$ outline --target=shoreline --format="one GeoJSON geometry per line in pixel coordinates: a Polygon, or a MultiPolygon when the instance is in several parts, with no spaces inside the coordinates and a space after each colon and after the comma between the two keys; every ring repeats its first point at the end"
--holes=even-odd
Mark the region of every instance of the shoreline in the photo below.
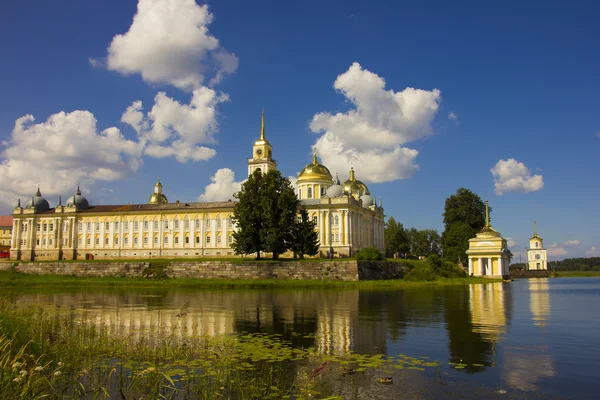
{"type": "Polygon", "coordinates": [[[398,289],[428,286],[446,286],[491,283],[500,283],[502,279],[480,278],[439,278],[434,281],[405,281],[401,279],[385,280],[351,281],[324,280],[258,279],[216,279],[182,278],[152,279],[137,277],[76,277],[67,275],[49,274],[28,274],[20,272],[0,271],[0,288],[17,288],[24,285],[28,288],[40,286],[59,285],[64,288],[85,287],[138,288],[195,288],[234,289],[238,288],[255,289],[272,288],[276,289],[293,288],[347,288],[370,289],[398,289]]]}

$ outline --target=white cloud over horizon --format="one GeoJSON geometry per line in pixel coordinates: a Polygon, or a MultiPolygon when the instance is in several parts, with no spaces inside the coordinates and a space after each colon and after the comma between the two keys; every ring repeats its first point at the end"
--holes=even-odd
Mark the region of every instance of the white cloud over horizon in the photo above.
{"type": "Polygon", "coordinates": [[[368,182],[387,182],[411,177],[419,168],[415,161],[419,151],[402,146],[407,143],[433,135],[431,123],[437,113],[441,99],[440,91],[436,89],[429,91],[409,87],[400,92],[385,89],[385,79],[363,68],[355,61],[347,71],[338,76],[334,83],[334,88],[345,97],[354,107],[345,113],[340,112],[334,115],[328,112],[315,113],[310,125],[311,132],[321,134],[314,146],[323,163],[334,173],[340,173],[343,177],[351,165],[355,168],[358,179],[368,182]]]}
{"type": "Polygon", "coordinates": [[[596,246],[592,246],[591,248],[585,251],[586,254],[591,255],[600,255],[600,248],[599,250],[596,246]]]}
{"type": "Polygon", "coordinates": [[[209,85],[217,84],[225,75],[235,72],[240,60],[232,53],[227,52],[220,44],[218,39],[210,34],[208,27],[214,16],[208,11],[208,5],[198,5],[195,0],[139,0],[136,13],[131,25],[126,33],[114,36],[107,50],[106,62],[91,58],[92,67],[105,64],[107,68],[125,75],[140,74],[144,81],[153,84],[168,84],[187,91],[191,91],[201,88],[208,74],[212,74],[209,85]]]}
{"type": "Polygon", "coordinates": [[[566,246],[573,246],[578,245],[580,244],[580,240],[568,240],[562,243],[562,244],[566,246]]]}
{"type": "Polygon", "coordinates": [[[499,196],[507,192],[532,192],[541,190],[544,185],[542,175],[536,175],[532,176],[528,168],[522,163],[512,158],[507,160],[499,160],[495,166],[490,169],[494,178],[495,192],[499,196]]]}
{"type": "Polygon", "coordinates": [[[14,128],[8,140],[4,144],[5,148],[0,157],[0,184],[4,188],[0,195],[0,202],[14,206],[17,198],[29,199],[39,185],[43,196],[52,196],[74,190],[78,181],[86,187],[96,181],[111,181],[123,178],[137,171],[142,164],[142,147],[139,142],[126,139],[118,128],[112,127],[98,131],[96,117],[90,112],[82,109],[67,113],[62,111],[52,115],[44,122],[34,124],[34,117],[28,114],[16,120],[14,128]]]}
{"type": "Polygon", "coordinates": [[[559,257],[564,256],[568,254],[568,251],[561,245],[554,243],[547,249],[548,256],[555,257],[559,257]]]}
{"type": "Polygon", "coordinates": [[[124,178],[136,172],[143,163],[143,156],[158,158],[173,157],[179,162],[208,160],[217,153],[214,149],[201,145],[216,143],[214,135],[218,132],[217,113],[216,108],[219,103],[229,100],[226,94],[218,94],[212,89],[204,87],[194,91],[189,104],[182,104],[160,92],[156,95],[154,105],[148,113],[144,114],[142,101],[136,101],[123,112],[121,121],[135,129],[136,139],[127,139],[118,127],[110,127],[100,131],[97,126],[98,122],[92,112],[85,110],[78,110],[67,113],[62,111],[52,115],[44,122],[34,124],[34,117],[28,114],[16,120],[14,128],[9,139],[2,144],[5,148],[0,155],[0,180],[3,190],[0,194],[0,202],[14,207],[17,198],[29,198],[40,184],[43,195],[53,196],[73,190],[78,181],[83,186],[89,186],[98,181],[112,181],[124,178]]]}
{"type": "Polygon", "coordinates": [[[235,181],[235,174],[230,168],[220,168],[211,178],[212,183],[206,186],[203,193],[197,197],[199,201],[225,201],[234,199],[233,194],[241,190],[241,186],[245,180],[239,181],[240,182],[235,181]]]}

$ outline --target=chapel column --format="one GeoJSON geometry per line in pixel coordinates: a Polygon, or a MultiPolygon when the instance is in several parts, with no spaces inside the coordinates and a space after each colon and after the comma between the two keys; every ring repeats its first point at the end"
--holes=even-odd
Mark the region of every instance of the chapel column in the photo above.
{"type": "Polygon", "coordinates": [[[487,263],[486,274],[493,275],[492,263],[492,259],[490,256],[487,260],[487,263]]]}
{"type": "Polygon", "coordinates": [[[474,259],[470,258],[468,260],[468,273],[470,277],[473,273],[473,260],[474,259]]]}
{"type": "Polygon", "coordinates": [[[484,269],[483,262],[483,258],[479,257],[481,258],[478,258],[479,275],[484,275],[484,269]]]}

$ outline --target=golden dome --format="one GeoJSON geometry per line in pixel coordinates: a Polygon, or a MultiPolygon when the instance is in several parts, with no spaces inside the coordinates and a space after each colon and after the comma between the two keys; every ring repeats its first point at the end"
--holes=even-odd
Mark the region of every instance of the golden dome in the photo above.
{"type": "Polygon", "coordinates": [[[363,194],[370,194],[369,190],[365,184],[359,180],[356,180],[353,168],[350,169],[349,179],[344,182],[343,185],[344,192],[348,193],[348,194],[352,193],[356,198],[360,198],[363,194]]]}
{"type": "Polygon", "coordinates": [[[149,197],[148,204],[161,204],[168,203],[168,199],[167,198],[162,192],[162,188],[163,186],[160,181],[159,177],[158,180],[155,185],[154,188],[154,193],[149,197]]]}
{"type": "Polygon", "coordinates": [[[300,173],[298,177],[298,181],[317,180],[326,180],[330,183],[333,183],[332,175],[331,174],[327,167],[317,162],[317,158],[316,153],[313,153],[313,161],[309,164],[304,167],[300,173]]]}

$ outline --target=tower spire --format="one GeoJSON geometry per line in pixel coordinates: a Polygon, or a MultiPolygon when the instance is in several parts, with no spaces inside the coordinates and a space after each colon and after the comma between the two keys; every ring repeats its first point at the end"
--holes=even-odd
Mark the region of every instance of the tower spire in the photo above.
{"type": "Polygon", "coordinates": [[[537,234],[536,221],[536,220],[534,220],[534,236],[538,235],[537,234]]]}
{"type": "Polygon", "coordinates": [[[265,122],[264,111],[264,107],[262,110],[261,123],[261,125],[260,140],[265,141],[265,122]]]}
{"type": "Polygon", "coordinates": [[[313,164],[315,164],[315,166],[318,162],[317,160],[316,149],[313,148],[313,164]]]}
{"type": "Polygon", "coordinates": [[[488,200],[486,200],[486,218],[485,227],[488,228],[490,227],[489,216],[489,207],[488,200]]]}

